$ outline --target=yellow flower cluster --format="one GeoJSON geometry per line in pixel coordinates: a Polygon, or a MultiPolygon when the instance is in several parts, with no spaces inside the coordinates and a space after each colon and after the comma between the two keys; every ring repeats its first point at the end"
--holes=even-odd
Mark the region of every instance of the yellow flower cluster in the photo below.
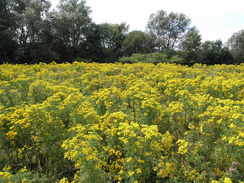
{"type": "Polygon", "coordinates": [[[207,183],[243,183],[244,161],[244,131],[244,65],[223,65],[207,66],[197,64],[191,67],[172,64],[145,64],[141,63],[131,64],[112,64],[82,63],[76,62],[63,64],[11,65],[6,64],[0,66],[0,182],[32,182],[32,174],[48,177],[49,181],[41,180],[39,182],[81,183],[79,182],[92,183],[120,182],[129,183],[161,182],[169,183],[182,182],[207,183]],[[10,170],[6,170],[2,167],[15,167],[10,170]]]}
{"type": "Polygon", "coordinates": [[[185,140],[180,139],[176,142],[179,147],[178,148],[178,153],[181,154],[186,154],[188,151],[188,147],[189,143],[185,140]]]}

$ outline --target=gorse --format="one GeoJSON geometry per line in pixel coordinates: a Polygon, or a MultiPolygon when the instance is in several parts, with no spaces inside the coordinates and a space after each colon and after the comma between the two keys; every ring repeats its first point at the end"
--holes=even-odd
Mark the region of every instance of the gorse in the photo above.
{"type": "Polygon", "coordinates": [[[244,65],[218,65],[214,66],[196,65],[189,67],[170,64],[98,64],[92,63],[88,64],[76,62],[72,64],[4,65],[0,65],[0,182],[35,183],[49,182],[72,183],[179,183],[243,183],[244,161],[244,126],[244,65]]]}

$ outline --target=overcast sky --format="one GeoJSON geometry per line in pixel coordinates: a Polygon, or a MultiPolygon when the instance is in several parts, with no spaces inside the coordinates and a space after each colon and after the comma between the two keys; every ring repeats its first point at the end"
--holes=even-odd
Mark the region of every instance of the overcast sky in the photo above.
{"type": "MultiPolygon", "coordinates": [[[[130,31],[135,30],[140,30],[144,31],[149,18],[150,14],[155,13],[159,10],[163,9],[169,12],[173,11],[174,12],[184,13],[186,15],[192,20],[192,26],[196,26],[200,32],[202,36],[203,40],[214,40],[221,39],[225,42],[233,33],[238,31],[244,28],[244,0],[86,0],[87,4],[91,8],[92,12],[91,16],[94,22],[98,23],[102,23],[106,22],[111,23],[117,23],[126,22],[130,27],[130,31]]],[[[58,0],[51,0],[55,5],[60,1],[58,0]]]]}

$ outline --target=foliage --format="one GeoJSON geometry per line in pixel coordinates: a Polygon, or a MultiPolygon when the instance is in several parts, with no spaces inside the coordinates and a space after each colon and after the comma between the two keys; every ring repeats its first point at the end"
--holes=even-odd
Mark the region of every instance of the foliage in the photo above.
{"type": "Polygon", "coordinates": [[[51,13],[51,21],[53,24],[54,33],[53,35],[55,38],[54,42],[58,43],[59,42],[63,46],[64,50],[57,50],[58,53],[64,57],[65,57],[65,53],[61,54],[65,49],[68,53],[68,54],[75,58],[79,56],[79,51],[86,39],[86,34],[91,23],[91,18],[89,17],[90,11],[91,13],[90,8],[86,6],[86,2],[83,0],[61,0],[57,10],[51,13]]]}
{"type": "Polygon", "coordinates": [[[182,41],[180,46],[182,50],[182,55],[184,59],[188,62],[193,63],[199,61],[200,61],[201,45],[201,35],[200,35],[198,30],[194,27],[188,31],[182,41]]]}
{"type": "Polygon", "coordinates": [[[236,63],[243,63],[244,61],[244,30],[242,30],[238,32],[233,34],[231,37],[230,39],[229,37],[228,43],[228,47],[229,47],[234,58],[236,63]]]}
{"type": "Polygon", "coordinates": [[[136,63],[140,62],[145,63],[173,63],[182,64],[184,63],[184,59],[177,55],[171,56],[171,57],[166,53],[149,53],[147,54],[133,54],[132,56],[128,57],[123,57],[119,59],[120,62],[125,63],[136,63]]]}
{"type": "Polygon", "coordinates": [[[128,32],[128,25],[124,24],[126,23],[116,24],[111,24],[105,23],[103,24],[99,24],[99,31],[100,43],[102,50],[101,50],[103,54],[104,59],[113,60],[121,56],[122,54],[122,46],[124,39],[125,41],[127,30],[128,32]]]}
{"type": "Polygon", "coordinates": [[[53,62],[52,64],[22,65],[0,65],[0,182],[56,182],[65,183],[94,182],[155,183],[159,182],[172,183],[184,182],[207,183],[241,183],[244,179],[243,175],[244,167],[243,154],[244,138],[243,133],[244,109],[244,65],[221,65],[209,66],[196,64],[191,67],[162,63],[156,64],[141,63],[129,64],[103,64],[89,63],[57,64],[53,62]]]}
{"type": "Polygon", "coordinates": [[[47,16],[47,12],[48,12],[51,6],[50,2],[48,1],[30,0],[22,0],[24,1],[20,1],[21,5],[17,14],[16,12],[17,20],[17,21],[15,29],[15,34],[16,34],[15,38],[18,42],[18,48],[19,48],[16,53],[17,58],[20,63],[24,60],[26,59],[30,60],[41,60],[45,58],[48,52],[43,51],[45,42],[43,40],[43,34],[45,26],[45,20],[47,16]]]}
{"type": "MultiPolygon", "coordinates": [[[[33,64],[42,62],[51,63],[54,59],[57,63],[72,62],[77,59],[85,61],[106,62],[115,62],[122,57],[129,57],[133,54],[142,54],[162,52],[166,54],[168,58],[174,58],[169,62],[191,65],[195,63],[214,64],[224,64],[241,63],[243,58],[242,39],[243,35],[241,31],[233,35],[229,41],[229,45],[231,52],[221,44],[220,48],[217,42],[211,42],[201,43],[201,37],[195,27],[190,27],[190,19],[185,15],[181,13],[167,12],[163,10],[157,12],[151,15],[148,22],[146,31],[133,31],[129,32],[129,25],[123,23],[113,24],[109,23],[95,24],[90,16],[92,10],[87,5],[86,0],[60,0],[56,8],[51,10],[51,0],[0,0],[0,64],[5,63],[33,64]]],[[[154,60],[149,62],[155,62],[154,60]]]]}
{"type": "Polygon", "coordinates": [[[124,53],[124,55],[130,56],[135,53],[149,53],[153,51],[154,51],[154,44],[153,39],[150,35],[145,33],[141,31],[131,31],[126,37],[124,41],[122,46],[122,50],[124,53]]]}
{"type": "Polygon", "coordinates": [[[12,59],[15,52],[17,48],[17,43],[14,39],[15,33],[14,35],[14,30],[16,23],[16,15],[12,12],[15,12],[16,8],[18,5],[18,4],[11,0],[1,0],[0,3],[0,65],[3,61],[9,61],[7,60],[12,59]]]}
{"type": "Polygon", "coordinates": [[[18,183],[48,183],[49,181],[49,179],[45,176],[33,173],[34,172],[26,172],[28,171],[24,168],[20,169],[16,174],[12,174],[9,172],[9,168],[5,168],[5,170],[1,172],[0,173],[0,181],[3,183],[7,183],[11,182],[18,183]]]}
{"type": "Polygon", "coordinates": [[[157,47],[160,51],[164,49],[174,49],[177,45],[178,44],[180,39],[182,39],[189,26],[190,22],[190,19],[183,14],[173,13],[175,12],[171,12],[168,14],[165,10],[161,10],[156,13],[151,15],[149,19],[147,29],[148,27],[149,32],[155,39],[157,47]]]}
{"type": "Polygon", "coordinates": [[[233,62],[233,58],[228,48],[224,47],[222,41],[218,40],[216,41],[205,41],[201,46],[200,59],[201,63],[210,65],[217,64],[232,64],[233,62]]]}

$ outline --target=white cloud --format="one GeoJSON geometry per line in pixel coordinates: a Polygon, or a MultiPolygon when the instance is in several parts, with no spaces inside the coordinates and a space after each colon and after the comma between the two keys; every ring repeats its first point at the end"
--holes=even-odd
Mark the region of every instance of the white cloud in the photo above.
{"type": "MultiPolygon", "coordinates": [[[[130,25],[130,30],[140,29],[144,31],[150,14],[155,13],[159,10],[163,9],[169,12],[171,11],[183,13],[187,15],[192,21],[192,25],[195,25],[200,31],[204,40],[212,40],[221,39],[225,41],[234,33],[244,28],[244,0],[236,0],[234,1],[226,0],[168,0],[87,0],[87,5],[91,7],[92,11],[92,16],[93,20],[97,23],[102,23],[106,22],[113,23],[118,23],[125,22],[130,25]]],[[[52,0],[54,2],[58,0],[52,0]]]]}

